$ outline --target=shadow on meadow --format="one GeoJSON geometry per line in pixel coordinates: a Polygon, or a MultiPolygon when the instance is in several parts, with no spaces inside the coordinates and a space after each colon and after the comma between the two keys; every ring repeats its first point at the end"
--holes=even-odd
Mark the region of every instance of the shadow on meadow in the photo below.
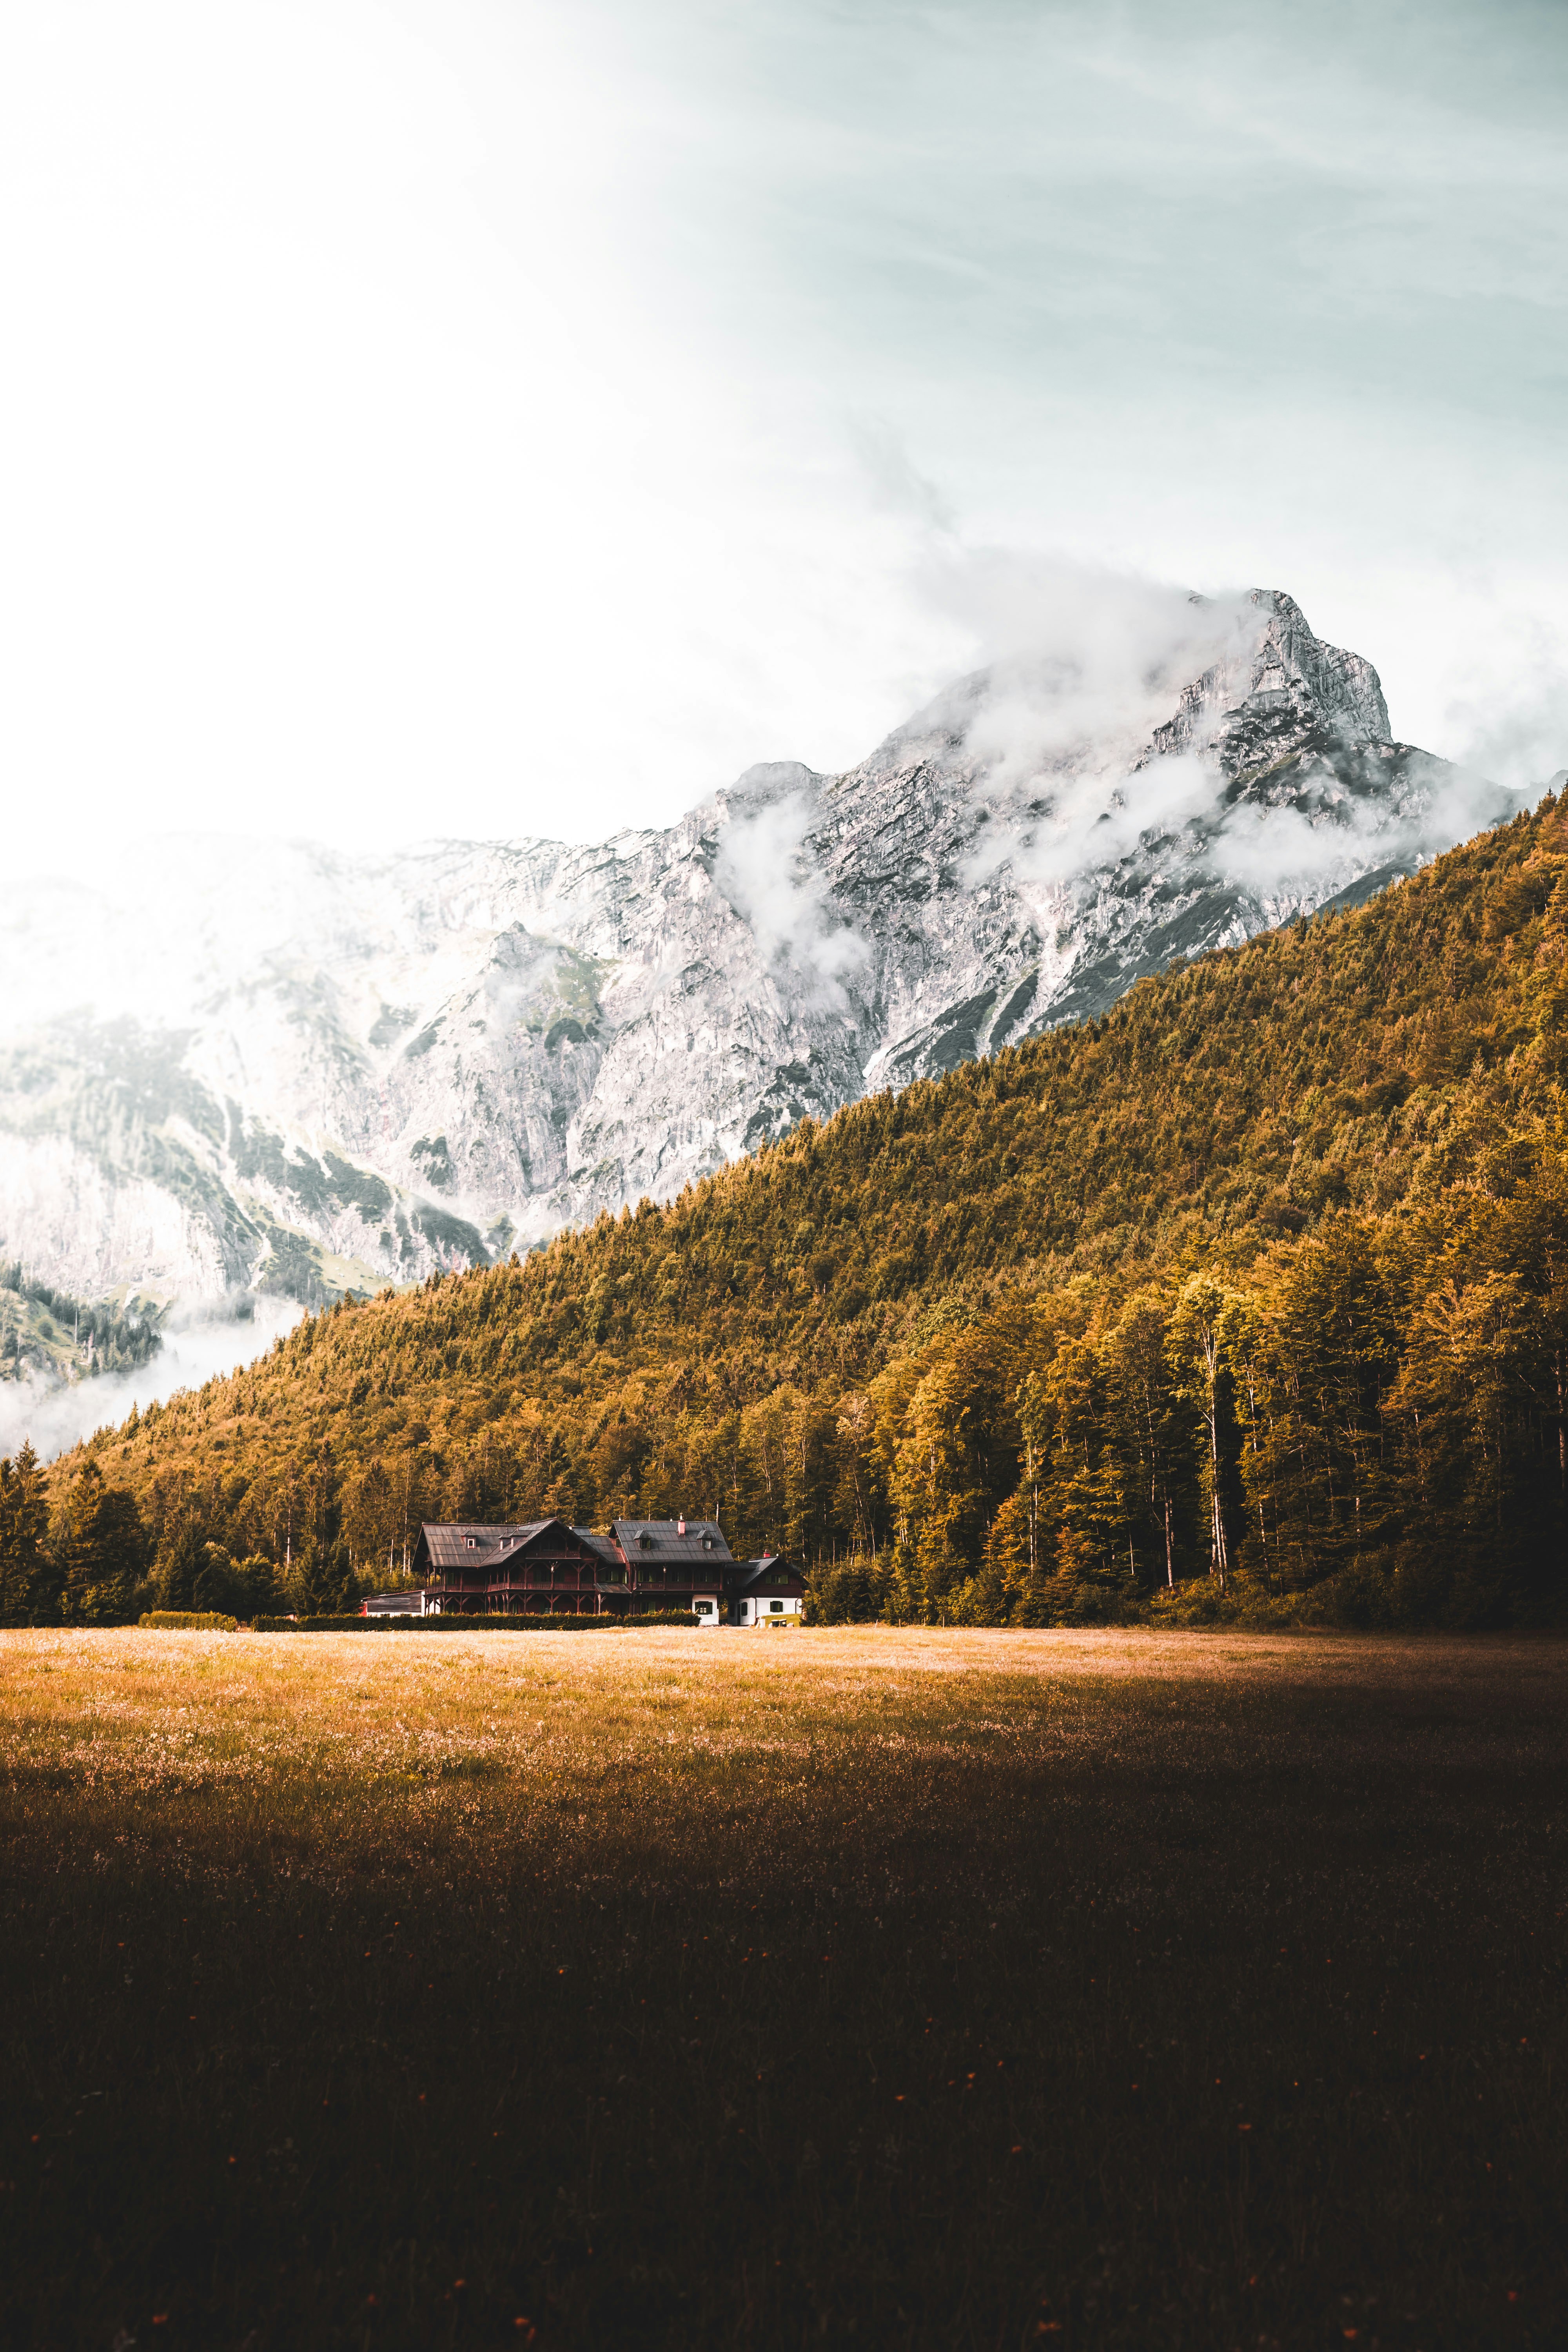
{"type": "Polygon", "coordinates": [[[9,2342],[21,2346],[562,2345],[1331,2346],[1557,2345],[1565,2328],[1562,2130],[1549,2094],[1561,2021],[1564,1647],[1554,1642],[895,1633],[868,1629],[763,1643],[649,1634],[619,1645],[520,1635],[391,1646],[339,1636],[5,1634],[4,2182],[9,2342]]]}

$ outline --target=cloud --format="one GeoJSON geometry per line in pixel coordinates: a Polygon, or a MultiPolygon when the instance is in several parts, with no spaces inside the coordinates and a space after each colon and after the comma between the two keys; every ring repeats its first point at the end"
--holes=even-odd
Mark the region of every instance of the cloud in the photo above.
{"type": "Polygon", "coordinates": [[[1568,762],[1568,665],[1563,639],[1538,622],[1515,623],[1520,668],[1506,695],[1499,695],[1492,681],[1490,691],[1468,691],[1449,705],[1448,719],[1465,762],[1515,788],[1538,787],[1568,762]]]}
{"type": "Polygon", "coordinates": [[[861,467],[874,509],[909,520],[936,534],[949,534],[955,529],[955,510],[943,490],[915,467],[901,433],[884,416],[851,416],[845,426],[850,449],[861,467]]]}
{"type": "Polygon", "coordinates": [[[843,982],[867,961],[868,948],[858,933],[827,910],[826,883],[806,845],[817,806],[818,778],[789,762],[777,767],[750,771],[729,797],[731,813],[714,866],[714,883],[751,928],[764,964],[804,981],[814,1003],[842,1008],[846,1001],[843,982]]]}
{"type": "Polygon", "coordinates": [[[1147,832],[1178,828],[1214,802],[1214,772],[1191,757],[1172,757],[1140,766],[1155,730],[1174,715],[1184,688],[1218,664],[1237,670],[1248,662],[1266,617],[1242,593],[1205,599],[1184,588],[1102,567],[996,548],[969,551],[952,544],[930,550],[921,568],[921,593],[968,631],[984,669],[936,699],[927,719],[961,732],[974,772],[973,793],[991,819],[973,858],[969,878],[975,882],[1009,859],[1021,878],[1065,885],[1089,868],[1116,862],[1147,832]]]}
{"type": "MultiPolygon", "coordinates": [[[[1480,769],[1419,759],[1398,774],[1394,795],[1361,801],[1326,779],[1314,806],[1226,806],[1220,771],[1197,740],[1191,751],[1151,759],[1153,734],[1175,714],[1184,688],[1214,671],[1213,715],[1258,686],[1259,641],[1270,614],[1244,590],[1205,595],[1121,571],[997,549],[967,550],[952,540],[926,551],[921,592],[969,630],[986,667],[936,699],[923,723],[960,733],[973,771],[972,795],[987,814],[965,876],[975,884],[1007,864],[1017,879],[1071,899],[1144,844],[1176,838],[1181,866],[1250,891],[1279,917],[1333,895],[1373,867],[1429,856],[1512,812],[1518,800],[1480,769]]],[[[1548,671],[1542,693],[1511,730],[1523,745],[1510,763],[1523,784],[1531,761],[1556,743],[1554,713],[1568,717],[1568,697],[1548,671]]],[[[1512,740],[1508,728],[1497,729],[1490,748],[1512,740]]]]}
{"type": "Polygon", "coordinates": [[[1247,809],[1232,814],[1205,843],[1200,862],[1221,880],[1246,890],[1280,919],[1301,906],[1315,906],[1382,865],[1409,863],[1479,828],[1472,824],[1447,836],[1418,818],[1368,810],[1358,804],[1344,821],[1317,820],[1295,808],[1247,809]]]}
{"type": "Polygon", "coordinates": [[[100,1427],[116,1426],[132,1412],[229,1373],[256,1360],[300,1319],[304,1310],[293,1301],[263,1296],[254,1298],[252,1316],[241,1321],[233,1311],[215,1312],[210,1305],[174,1312],[159,1352],[144,1366],[67,1385],[47,1385],[27,1381],[0,1383],[0,1454],[13,1455],[29,1437],[40,1457],[48,1460],[100,1427]]]}
{"type": "Polygon", "coordinates": [[[1414,866],[1516,813],[1522,795],[1469,769],[1419,758],[1394,801],[1348,801],[1317,815],[1291,807],[1268,809],[1247,803],[1230,812],[1205,846],[1204,857],[1223,878],[1250,891],[1281,916],[1301,904],[1320,904],[1367,872],[1390,864],[1414,866]]]}
{"type": "Polygon", "coordinates": [[[1239,665],[1249,657],[1266,617],[1239,592],[1205,599],[1183,587],[1071,560],[993,547],[970,550],[932,550],[920,571],[923,594],[969,628],[990,674],[984,700],[970,726],[969,747],[986,763],[988,786],[1027,789],[1041,774],[1111,773],[1119,756],[1130,762],[1146,747],[1153,728],[1171,716],[1183,687],[1218,662],[1239,665]]]}

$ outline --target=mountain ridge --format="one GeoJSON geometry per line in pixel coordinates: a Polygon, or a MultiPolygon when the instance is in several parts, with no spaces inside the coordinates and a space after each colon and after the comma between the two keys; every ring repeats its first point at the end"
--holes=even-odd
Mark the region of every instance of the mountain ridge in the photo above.
{"type": "Polygon", "coordinates": [[[184,874],[130,873],[115,898],[56,897],[11,920],[0,944],[13,1034],[0,1054],[0,1247],[87,1296],[127,1283],[212,1294],[259,1286],[315,1303],[463,1264],[481,1264],[644,1195],[658,1200],[797,1123],[1106,1008],[1144,974],[1401,874],[1514,798],[1391,736],[1378,675],[1363,656],[1322,644],[1282,591],[1223,603],[1181,600],[1135,647],[994,665],[947,688],[854,769],[826,776],[796,762],[762,763],[664,829],[626,829],[601,844],[447,842],[368,859],[276,844],[252,856],[187,845],[184,874]],[[159,919],[169,903],[194,910],[189,926],[159,919]]]}

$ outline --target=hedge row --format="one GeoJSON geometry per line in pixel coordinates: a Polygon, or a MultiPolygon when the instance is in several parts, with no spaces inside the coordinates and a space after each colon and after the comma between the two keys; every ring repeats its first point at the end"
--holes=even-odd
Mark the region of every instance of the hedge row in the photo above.
{"type": "MultiPolygon", "coordinates": [[[[300,1618],[258,1615],[251,1626],[256,1632],[369,1632],[397,1631],[465,1633],[497,1631],[585,1631],[609,1628],[636,1629],[647,1627],[695,1626],[699,1622],[690,1612],[668,1611],[627,1617],[608,1614],[594,1617],[520,1613],[487,1615],[328,1615],[300,1618]]],[[[182,1622],[233,1622],[182,1619],[182,1622]]]]}
{"type": "Polygon", "coordinates": [[[237,1631],[237,1621],[233,1616],[216,1612],[169,1611],[153,1611],[142,1615],[138,1622],[140,1628],[169,1630],[195,1630],[233,1632],[237,1631]]]}

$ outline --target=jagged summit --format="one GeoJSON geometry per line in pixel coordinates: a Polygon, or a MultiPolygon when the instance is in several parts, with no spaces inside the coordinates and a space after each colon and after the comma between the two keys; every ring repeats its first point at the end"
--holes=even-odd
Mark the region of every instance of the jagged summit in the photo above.
{"type": "Polygon", "coordinates": [[[1310,748],[1352,751],[1389,740],[1391,730],[1380,679],[1372,665],[1358,655],[1316,639],[1295,601],[1281,591],[1254,590],[1246,602],[1263,618],[1259,631],[1182,688],[1175,715],[1154,731],[1149,757],[1208,751],[1226,773],[1237,779],[1270,761],[1310,748]]]}
{"type": "Polygon", "coordinates": [[[1513,797],[1392,738],[1378,675],[1363,656],[1322,643],[1288,594],[1261,590],[1228,602],[1175,599],[1043,655],[1016,656],[955,683],[847,773],[827,777],[791,761],[760,764],[666,830],[624,831],[604,844],[441,842],[368,859],[295,843],[252,849],[214,837],[159,847],[109,886],[58,885],[8,910],[0,952],[11,1029],[0,1063],[0,1254],[87,1296],[128,1281],[208,1292],[258,1284],[316,1298],[483,1257],[650,1192],[657,1199],[799,1120],[1110,1005],[1140,974],[1331,902],[1347,904],[1515,805],[1513,797]]]}

